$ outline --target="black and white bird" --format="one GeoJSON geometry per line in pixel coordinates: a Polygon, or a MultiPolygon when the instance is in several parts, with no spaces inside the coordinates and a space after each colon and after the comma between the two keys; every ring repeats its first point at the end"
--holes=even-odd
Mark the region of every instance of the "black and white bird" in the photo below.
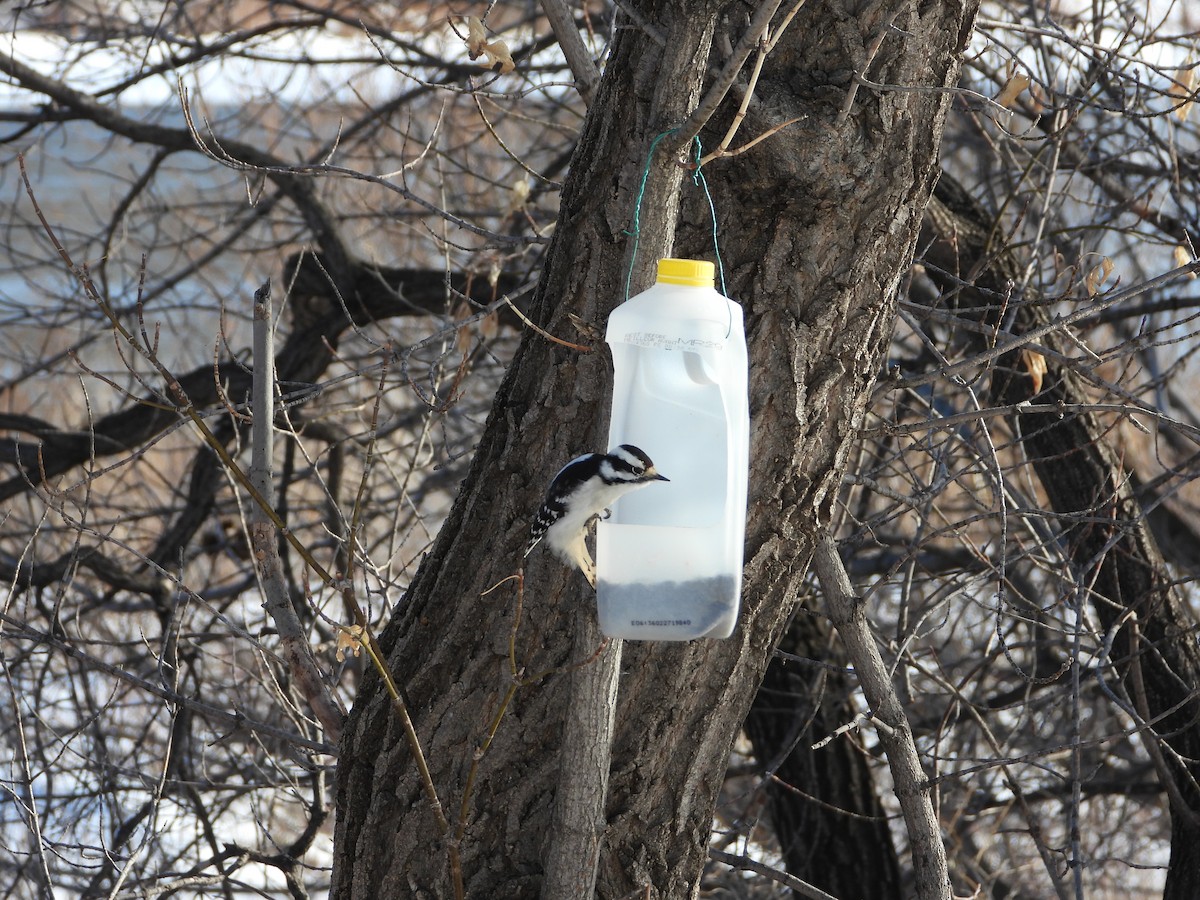
{"type": "Polygon", "coordinates": [[[594,588],[596,583],[596,569],[586,543],[587,528],[592,519],[607,515],[609,506],[622,495],[652,482],[670,480],[658,473],[648,455],[636,446],[623,443],[606,454],[592,453],[577,457],[562,468],[551,482],[546,497],[533,522],[525,556],[541,541],[563,561],[580,569],[594,588]]]}

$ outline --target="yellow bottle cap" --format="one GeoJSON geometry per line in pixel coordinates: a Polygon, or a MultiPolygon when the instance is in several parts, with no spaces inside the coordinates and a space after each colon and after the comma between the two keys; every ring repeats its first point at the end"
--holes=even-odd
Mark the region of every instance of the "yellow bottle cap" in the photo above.
{"type": "Polygon", "coordinates": [[[658,261],[657,272],[657,281],[662,283],[714,288],[715,268],[713,263],[708,261],[685,259],[664,258],[658,261]]]}

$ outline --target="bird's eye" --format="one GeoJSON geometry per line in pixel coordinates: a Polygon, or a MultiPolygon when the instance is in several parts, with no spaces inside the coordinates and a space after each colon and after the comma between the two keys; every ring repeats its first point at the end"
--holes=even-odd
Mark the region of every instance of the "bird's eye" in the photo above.
{"type": "Polygon", "coordinates": [[[636,466],[632,468],[633,475],[640,476],[644,473],[644,468],[636,466]]]}

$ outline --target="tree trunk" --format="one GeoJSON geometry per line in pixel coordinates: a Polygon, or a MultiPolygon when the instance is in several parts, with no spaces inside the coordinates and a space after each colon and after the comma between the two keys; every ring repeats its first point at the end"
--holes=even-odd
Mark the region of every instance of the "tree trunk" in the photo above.
{"type": "MultiPolygon", "coordinates": [[[[863,65],[872,82],[952,86],[975,5],[901,3],[896,14],[873,8],[856,20],[835,0],[810,0],[766,65],[746,136],[797,116],[806,117],[743,155],[706,169],[721,216],[720,238],[730,294],[745,304],[751,348],[752,473],[743,615],[731,640],[625,645],[605,837],[597,886],[598,896],[694,897],[705,862],[711,816],[730,750],[804,576],[813,538],[835,494],[891,333],[895,287],[909,263],[935,167],[947,93],[855,89],[852,68],[863,65]],[[879,52],[868,66],[866,49],[879,35],[879,52]]],[[[482,593],[517,568],[530,515],[558,464],[601,440],[609,379],[604,353],[581,355],[531,335],[523,343],[501,387],[457,503],[381,639],[397,681],[404,685],[434,782],[454,823],[463,809],[461,853],[467,896],[501,898],[537,895],[553,803],[567,678],[554,674],[517,688],[508,702],[515,587],[482,593]]],[[[532,315],[551,332],[572,339],[568,311],[598,324],[624,295],[629,226],[649,145],[656,136],[683,121],[705,70],[714,11],[684,1],[639,5],[665,40],[664,50],[635,26],[620,31],[576,153],[532,315]]],[[[368,677],[346,727],[340,761],[333,897],[451,896],[446,853],[389,704],[368,677]]],[[[537,553],[530,557],[514,651],[523,676],[584,660],[597,648],[570,646],[571,617],[594,614],[584,581],[537,553]]],[[[673,161],[656,156],[641,212],[672,222],[673,161]]],[[[667,233],[643,230],[633,289],[647,286],[639,274],[672,245],[667,233]]],[[[709,254],[708,223],[680,231],[683,252],[709,254]]]]}

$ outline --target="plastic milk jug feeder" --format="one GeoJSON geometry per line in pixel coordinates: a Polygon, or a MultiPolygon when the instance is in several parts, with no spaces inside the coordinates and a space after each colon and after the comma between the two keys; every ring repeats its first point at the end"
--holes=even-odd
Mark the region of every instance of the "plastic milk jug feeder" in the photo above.
{"type": "Polygon", "coordinates": [[[614,504],[611,516],[597,525],[597,599],[600,628],[611,637],[662,641],[729,637],[736,623],[739,605],[748,485],[748,363],[741,306],[714,290],[714,265],[708,261],[661,259],[656,285],[623,303],[610,316],[605,337],[613,356],[614,386],[608,445],[633,444],[644,450],[670,482],[629,493],[614,504]]]}

